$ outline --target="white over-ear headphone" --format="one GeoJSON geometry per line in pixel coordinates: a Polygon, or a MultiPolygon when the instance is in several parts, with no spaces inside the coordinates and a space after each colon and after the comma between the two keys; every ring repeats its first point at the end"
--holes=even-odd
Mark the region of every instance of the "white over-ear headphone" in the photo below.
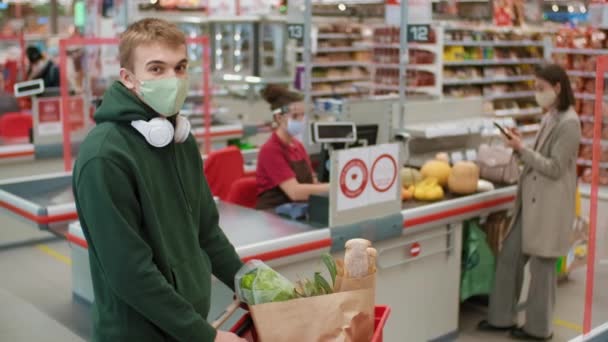
{"type": "Polygon", "coordinates": [[[141,120],[133,121],[131,122],[131,126],[135,128],[146,140],[152,146],[159,148],[167,146],[172,140],[178,143],[182,143],[186,141],[189,135],[191,129],[191,125],[188,119],[180,115],[177,115],[175,129],[170,121],[165,118],[154,118],[148,121],[141,120]]]}

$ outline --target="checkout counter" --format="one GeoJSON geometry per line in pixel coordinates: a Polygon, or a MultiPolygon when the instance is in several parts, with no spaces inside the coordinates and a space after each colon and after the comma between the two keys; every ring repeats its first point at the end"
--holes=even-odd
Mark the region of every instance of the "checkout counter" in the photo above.
{"type": "MultiPolygon", "coordinates": [[[[363,217],[369,208],[364,207],[353,209],[363,214],[330,220],[330,227],[318,228],[305,222],[292,221],[266,212],[249,209],[222,202],[217,202],[221,226],[243,260],[261,259],[290,279],[321,269],[320,256],[327,251],[343,257],[344,242],[351,237],[361,237],[372,240],[378,252],[378,264],[376,302],[391,304],[392,316],[385,326],[384,335],[386,341],[403,341],[405,333],[409,341],[438,341],[455,340],[458,333],[459,295],[462,242],[462,222],[467,219],[486,216],[494,212],[506,210],[513,206],[517,187],[511,186],[483,193],[460,197],[448,197],[443,201],[431,203],[391,201],[382,217],[363,217]]],[[[10,181],[0,185],[0,206],[43,228],[40,224],[57,218],[57,207],[64,211],[60,216],[62,224],[76,216],[73,200],[66,196],[57,196],[59,188],[66,192],[71,186],[70,175],[64,174],[34,179],[10,181]],[[39,188],[39,192],[32,194],[24,189],[39,188]]],[[[79,222],[72,222],[66,235],[71,244],[73,280],[73,291],[75,298],[89,302],[94,301],[89,268],[87,246],[79,222]]],[[[226,287],[214,278],[210,321],[219,316],[232,300],[232,294],[226,287]]],[[[382,136],[387,128],[380,126],[378,136],[378,142],[388,142],[382,136]]],[[[359,124],[354,110],[346,116],[359,124]]],[[[230,327],[238,315],[233,315],[233,320],[227,322],[223,328],[230,327]]],[[[332,167],[339,166],[337,158],[332,157],[332,167]]],[[[337,178],[336,169],[332,168],[332,176],[337,178]]],[[[374,120],[367,114],[367,121],[374,120]]],[[[377,103],[374,112],[378,112],[377,103]]]]}
{"type": "MultiPolygon", "coordinates": [[[[45,89],[42,80],[33,80],[16,84],[15,96],[32,96],[32,132],[30,141],[20,141],[14,144],[0,144],[0,164],[31,161],[38,159],[61,158],[63,151],[63,130],[61,118],[62,103],[59,88],[51,88],[45,89]]],[[[89,131],[94,125],[93,116],[98,100],[90,101],[86,95],[70,95],[68,99],[68,108],[71,131],[70,136],[73,154],[77,154],[79,144],[83,141],[89,131]]],[[[219,108],[212,111],[212,120],[209,132],[213,150],[227,146],[229,141],[257,134],[257,127],[247,127],[237,122],[230,123],[220,119],[221,114],[225,114],[225,109],[219,108]]],[[[190,120],[192,127],[192,133],[199,144],[204,145],[206,132],[202,111],[199,104],[202,100],[202,96],[199,92],[193,91],[188,96],[187,103],[181,113],[190,120]]]]}

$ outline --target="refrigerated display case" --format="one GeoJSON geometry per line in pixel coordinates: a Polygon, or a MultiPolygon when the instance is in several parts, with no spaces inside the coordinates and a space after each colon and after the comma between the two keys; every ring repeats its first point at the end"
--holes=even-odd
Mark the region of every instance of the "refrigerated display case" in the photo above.
{"type": "Polygon", "coordinates": [[[254,75],[255,66],[254,63],[254,51],[255,39],[254,30],[255,23],[246,21],[229,21],[227,22],[211,22],[211,26],[212,47],[212,70],[214,70],[214,76],[221,76],[225,74],[254,75]]]}
{"type": "MultiPolygon", "coordinates": [[[[286,20],[280,17],[256,16],[236,16],[224,18],[194,16],[185,13],[181,15],[166,15],[162,17],[175,23],[189,36],[209,35],[210,41],[211,69],[213,73],[213,80],[214,84],[230,83],[252,83],[245,80],[246,76],[254,76],[262,79],[257,82],[287,82],[291,81],[286,61],[287,57],[286,50],[287,41],[286,20]]],[[[189,58],[194,61],[200,61],[202,54],[201,46],[193,46],[188,48],[189,58]]],[[[191,72],[200,70],[199,65],[192,65],[191,72]]]]}

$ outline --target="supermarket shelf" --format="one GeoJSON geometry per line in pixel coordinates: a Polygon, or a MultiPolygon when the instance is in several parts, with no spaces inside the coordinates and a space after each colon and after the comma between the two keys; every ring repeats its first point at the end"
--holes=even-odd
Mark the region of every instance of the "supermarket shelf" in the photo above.
{"type": "Polygon", "coordinates": [[[586,71],[572,70],[568,70],[567,73],[569,76],[578,77],[595,78],[596,74],[596,72],[594,71],[586,71]]]}
{"type": "Polygon", "coordinates": [[[433,64],[410,64],[412,65],[407,65],[406,68],[407,70],[426,71],[432,73],[438,73],[440,68],[437,65],[433,64]]]}
{"type": "MultiPolygon", "coordinates": [[[[580,192],[584,199],[585,198],[589,198],[591,194],[591,185],[583,180],[578,184],[579,190],[580,192]]],[[[606,185],[599,184],[598,189],[598,199],[601,201],[607,201],[608,199],[608,186],[606,185]]],[[[608,163],[600,163],[600,168],[608,168],[608,163]]]]}
{"type": "MultiPolygon", "coordinates": [[[[368,51],[370,47],[361,45],[355,45],[357,46],[335,47],[326,47],[318,48],[315,52],[316,54],[323,53],[330,53],[347,52],[351,52],[368,51]]],[[[303,51],[301,48],[296,51],[302,53],[303,51]]]]}
{"type": "Polygon", "coordinates": [[[481,134],[485,136],[494,136],[500,134],[498,130],[494,127],[493,122],[496,122],[505,127],[515,127],[515,122],[511,119],[506,119],[471,118],[471,119],[450,120],[446,121],[407,125],[406,124],[405,129],[412,137],[430,139],[444,137],[460,136],[472,134],[481,134]]]}
{"type": "Polygon", "coordinates": [[[534,97],[535,93],[534,91],[521,91],[519,92],[515,92],[500,94],[496,94],[484,96],[485,101],[486,100],[491,100],[510,99],[525,98],[530,97],[534,97]]]}
{"type": "MultiPolygon", "coordinates": [[[[417,50],[421,50],[428,51],[432,52],[436,54],[439,52],[439,44],[430,44],[412,43],[408,43],[407,47],[409,51],[412,49],[417,50]]],[[[378,43],[374,42],[367,45],[372,48],[397,49],[400,49],[400,43],[378,43]]]]}
{"type": "MultiPolygon", "coordinates": [[[[438,69],[437,65],[433,64],[409,64],[411,65],[406,65],[406,69],[409,70],[427,71],[428,72],[435,73],[439,70],[438,69]]],[[[391,69],[398,70],[401,66],[397,63],[372,63],[372,66],[377,69],[391,69]]]]}
{"type": "Polygon", "coordinates": [[[434,94],[438,92],[438,90],[436,86],[424,86],[414,87],[408,86],[407,88],[406,86],[406,91],[411,92],[418,92],[434,94]]]}
{"type": "Polygon", "coordinates": [[[352,76],[349,76],[345,77],[329,77],[325,78],[321,77],[313,78],[311,80],[312,83],[333,83],[340,82],[357,81],[361,81],[369,79],[369,76],[357,76],[359,77],[352,76]]]}
{"type": "MultiPolygon", "coordinates": [[[[489,0],[458,0],[455,2],[460,3],[485,3],[485,4],[489,3],[489,0]]],[[[448,1],[450,0],[432,0],[433,3],[438,3],[448,1]]]]}
{"type": "Polygon", "coordinates": [[[311,96],[324,96],[343,95],[348,95],[360,93],[362,92],[356,89],[335,89],[337,90],[325,91],[313,91],[311,92],[311,96]]]}
{"type": "MultiPolygon", "coordinates": [[[[224,89],[213,89],[212,94],[212,96],[217,96],[228,95],[228,91],[227,91],[224,89]]],[[[188,95],[189,98],[194,97],[194,98],[199,97],[203,97],[204,95],[203,91],[190,91],[189,90],[188,95]]]]}
{"type": "MultiPolygon", "coordinates": [[[[591,167],[592,165],[592,161],[590,160],[582,159],[578,159],[577,162],[578,165],[582,166],[586,166],[591,167]]],[[[601,162],[600,164],[599,162],[599,167],[604,169],[608,169],[608,163],[606,162],[601,162]]]]}
{"type": "MultiPolygon", "coordinates": [[[[580,115],[579,118],[581,122],[587,122],[591,123],[595,122],[595,120],[594,116],[590,115],[580,115]]],[[[608,117],[603,117],[603,123],[608,123],[608,117]]]]}
{"type": "MultiPolygon", "coordinates": [[[[201,107],[200,109],[192,110],[184,110],[180,111],[180,114],[186,116],[192,116],[203,115],[203,110],[201,107]]],[[[218,108],[214,108],[210,111],[212,115],[225,114],[229,112],[229,109],[225,107],[222,107],[218,108]]]]}
{"type": "Polygon", "coordinates": [[[360,39],[363,37],[359,34],[338,33],[320,33],[317,35],[317,39],[324,39],[328,40],[333,39],[360,39]]]}
{"type": "MultiPolygon", "coordinates": [[[[591,100],[591,101],[595,100],[595,94],[589,93],[575,93],[575,98],[578,99],[587,100],[591,100]]],[[[608,99],[608,95],[604,95],[604,100],[608,99]]]]}
{"type": "Polygon", "coordinates": [[[608,55],[608,49],[586,49],[566,48],[554,48],[550,51],[553,53],[571,54],[586,55],[608,55]]]}
{"type": "MultiPolygon", "coordinates": [[[[582,138],[580,142],[583,145],[593,145],[593,139],[583,138],[582,138]]],[[[600,141],[602,147],[608,147],[608,140],[602,139],[600,141]]]]}
{"type": "Polygon", "coordinates": [[[539,41],[528,40],[516,41],[474,41],[470,40],[468,41],[445,41],[443,46],[456,46],[479,47],[530,47],[528,46],[542,47],[544,46],[543,42],[539,41]]]}
{"type": "Polygon", "coordinates": [[[524,134],[537,133],[540,129],[540,124],[527,124],[529,125],[524,125],[518,126],[518,130],[522,133],[524,134]]]}
{"type": "Polygon", "coordinates": [[[501,116],[520,117],[533,116],[542,114],[543,112],[542,108],[536,107],[538,108],[520,109],[513,109],[495,110],[494,113],[495,116],[501,116]]]}
{"type": "Polygon", "coordinates": [[[453,61],[445,61],[443,66],[473,66],[496,65],[509,65],[532,64],[542,64],[544,59],[536,58],[523,58],[521,59],[505,59],[483,60],[475,60],[453,61]]]}
{"type": "MultiPolygon", "coordinates": [[[[414,49],[427,51],[434,52],[439,52],[440,50],[440,46],[439,44],[419,43],[408,43],[408,49],[414,49]]],[[[442,49],[440,53],[443,53],[442,49]]]]}
{"type": "Polygon", "coordinates": [[[446,86],[462,85],[481,84],[507,83],[530,81],[534,80],[535,77],[532,75],[525,75],[523,76],[502,77],[498,77],[475,79],[452,79],[444,80],[443,85],[446,86]]]}
{"type": "MultiPolygon", "coordinates": [[[[394,85],[382,84],[366,82],[362,82],[353,84],[358,87],[376,90],[394,91],[397,92],[399,91],[399,85],[394,85]]],[[[436,94],[438,91],[437,87],[433,86],[410,86],[406,87],[406,92],[414,92],[423,93],[436,94]]]]}
{"type": "MultiPolygon", "coordinates": [[[[366,67],[370,65],[370,62],[354,61],[338,61],[334,62],[319,62],[311,63],[311,67],[314,68],[337,67],[366,67]]],[[[299,64],[300,66],[304,66],[304,64],[299,64]]]]}

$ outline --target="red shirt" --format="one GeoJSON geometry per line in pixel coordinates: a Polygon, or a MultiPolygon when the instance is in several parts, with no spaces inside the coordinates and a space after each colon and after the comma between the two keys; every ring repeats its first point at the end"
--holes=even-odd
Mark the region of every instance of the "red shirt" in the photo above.
{"type": "Polygon", "coordinates": [[[302,143],[295,139],[289,145],[283,142],[278,136],[276,132],[273,133],[266,143],[262,147],[258,155],[256,175],[257,181],[257,194],[259,195],[278,186],[282,183],[292,178],[297,178],[290,165],[290,162],[300,161],[305,160],[312,170],[310,159],[302,143]]]}

